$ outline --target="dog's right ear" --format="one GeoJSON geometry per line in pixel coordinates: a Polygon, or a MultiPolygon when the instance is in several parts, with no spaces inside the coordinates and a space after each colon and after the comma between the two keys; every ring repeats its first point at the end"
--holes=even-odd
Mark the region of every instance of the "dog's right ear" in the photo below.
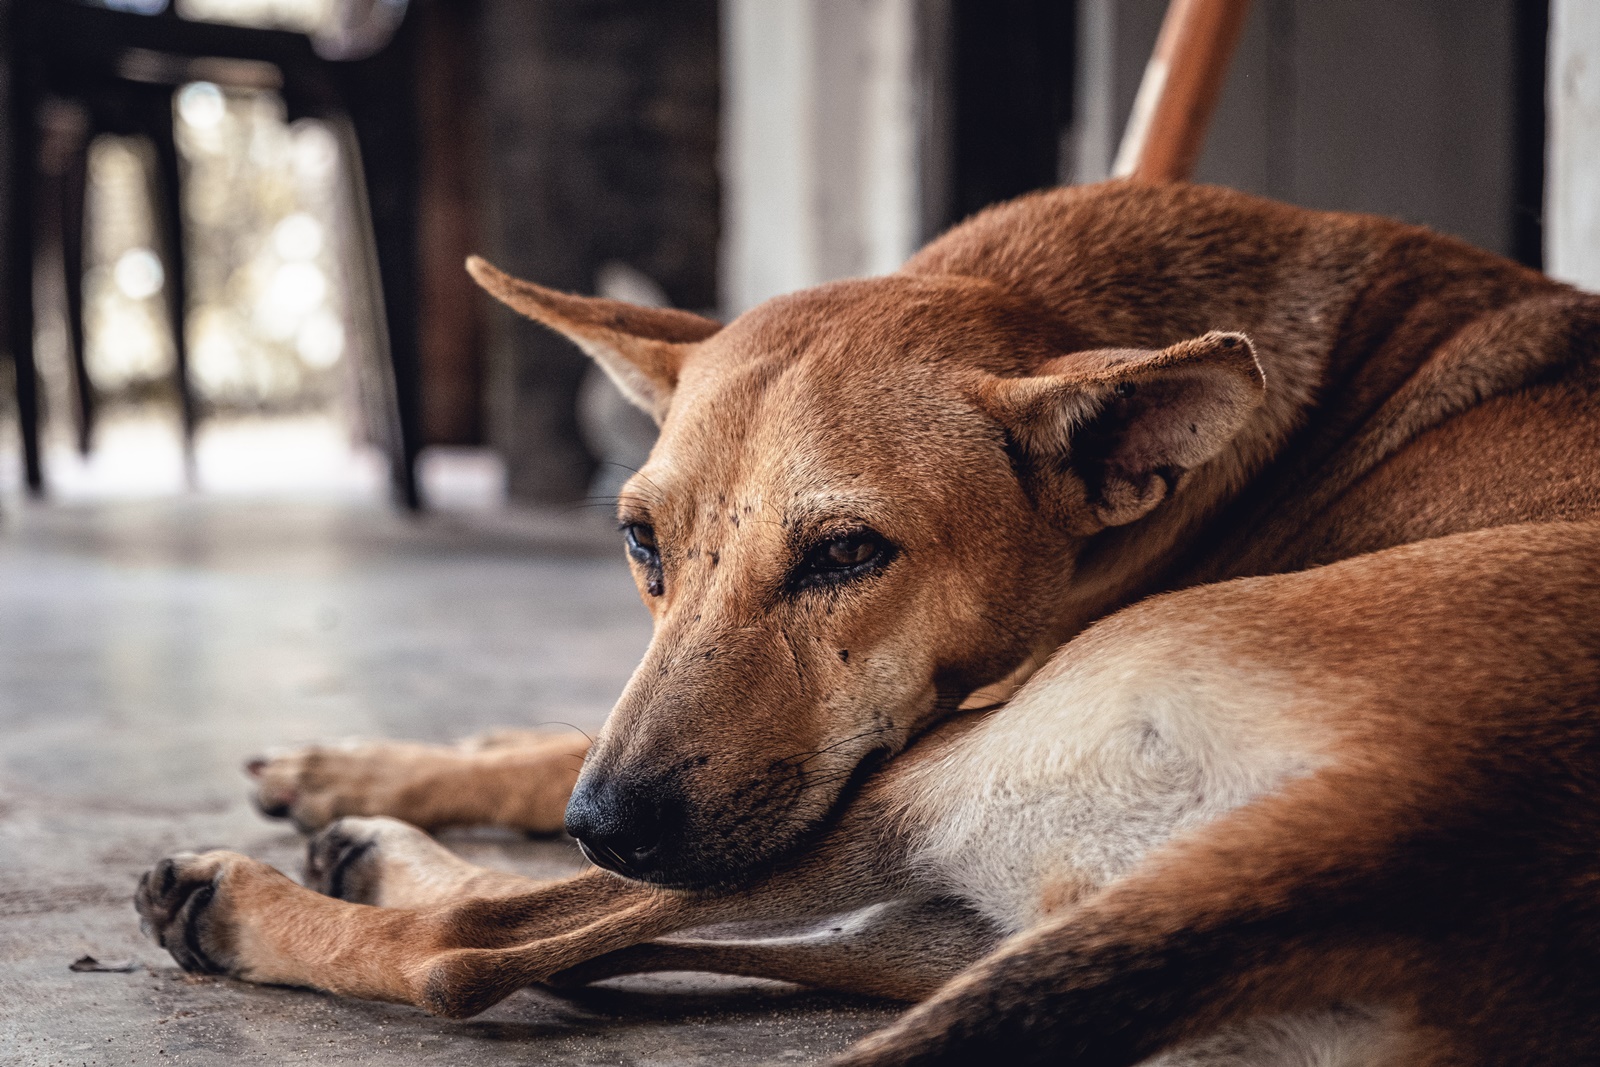
{"type": "Polygon", "coordinates": [[[1251,343],[1243,334],[1214,332],[1158,350],[1110,349],[1081,352],[1053,360],[1033,376],[1014,378],[992,377],[980,380],[974,393],[975,402],[1004,428],[1015,466],[1039,509],[1061,527],[1081,536],[1141,519],[1175,491],[1190,470],[1222,454],[1265,400],[1265,379],[1251,343]]]}
{"type": "Polygon", "coordinates": [[[614,300],[561,293],[505,274],[478,256],[468,257],[465,267],[481,287],[515,311],[563,334],[597,362],[630,401],[648,413],[659,423],[665,418],[684,358],[695,344],[706,339],[722,327],[719,322],[680,310],[643,307],[614,300]]]}

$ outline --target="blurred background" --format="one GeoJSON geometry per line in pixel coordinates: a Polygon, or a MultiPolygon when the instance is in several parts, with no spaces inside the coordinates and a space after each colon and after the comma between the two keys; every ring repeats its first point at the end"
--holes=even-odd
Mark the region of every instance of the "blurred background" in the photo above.
{"type": "MultiPolygon", "coordinates": [[[[542,284],[730,316],[774,294],[838,277],[889,271],[928,238],[984,205],[1044,186],[1106,177],[1165,7],[1164,0],[90,0],[6,0],[2,306],[9,363],[0,374],[0,504],[32,488],[58,501],[186,493],[313,494],[459,508],[562,505],[610,493],[647,449],[653,432],[569,344],[491,306],[460,269],[471,251],[542,284]]],[[[1597,279],[1596,12],[1577,0],[1258,0],[1231,73],[1198,178],[1316,207],[1373,211],[1417,221],[1592,285],[1597,279]]]]}

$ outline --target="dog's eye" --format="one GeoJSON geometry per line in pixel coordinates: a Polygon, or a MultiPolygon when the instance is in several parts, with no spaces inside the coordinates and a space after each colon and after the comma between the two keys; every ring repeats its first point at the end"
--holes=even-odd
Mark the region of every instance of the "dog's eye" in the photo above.
{"type": "Polygon", "coordinates": [[[644,523],[628,523],[623,528],[628,554],[645,573],[647,592],[652,596],[660,596],[664,588],[663,572],[659,549],[653,527],[644,523]]]}
{"type": "Polygon", "coordinates": [[[821,561],[832,567],[845,568],[852,567],[867,561],[875,555],[879,547],[877,540],[872,536],[859,534],[832,540],[823,545],[820,553],[821,561]]]}
{"type": "Polygon", "coordinates": [[[864,529],[827,540],[813,547],[791,576],[791,586],[797,589],[820,585],[841,583],[880,570],[893,556],[893,546],[874,531],[864,529]]]}

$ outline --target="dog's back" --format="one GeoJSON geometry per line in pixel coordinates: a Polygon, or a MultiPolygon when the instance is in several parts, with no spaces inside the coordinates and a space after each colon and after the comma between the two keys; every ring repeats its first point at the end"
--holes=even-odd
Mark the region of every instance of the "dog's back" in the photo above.
{"type": "Polygon", "coordinates": [[[953,230],[908,262],[906,272],[984,277],[1051,309],[1084,348],[1113,344],[1165,345],[1210,329],[1236,330],[1252,338],[1267,370],[1268,402],[1258,419],[1270,427],[1260,456],[1246,456],[1237,477],[1249,486],[1223,507],[1175,517],[1189,546],[1169,573],[1172,585],[1294,570],[1413,541],[1504,524],[1576,519],[1600,513],[1600,300],[1505,259],[1425,229],[1373,216],[1312,212],[1215,187],[1107,184],[1043,192],[990,209],[953,230]]]}

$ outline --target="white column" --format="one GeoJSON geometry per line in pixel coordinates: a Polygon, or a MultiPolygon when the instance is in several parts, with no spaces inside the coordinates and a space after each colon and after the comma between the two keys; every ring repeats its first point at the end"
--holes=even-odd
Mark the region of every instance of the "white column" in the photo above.
{"type": "Polygon", "coordinates": [[[1548,62],[1548,138],[1545,235],[1547,271],[1556,277],[1591,290],[1600,290],[1600,4],[1592,0],[1552,0],[1548,62]]]}
{"type": "Polygon", "coordinates": [[[721,288],[724,311],[735,314],[769,297],[836,278],[895,269],[921,242],[921,121],[917,0],[724,0],[724,127],[723,131],[724,227],[721,288]]]}

